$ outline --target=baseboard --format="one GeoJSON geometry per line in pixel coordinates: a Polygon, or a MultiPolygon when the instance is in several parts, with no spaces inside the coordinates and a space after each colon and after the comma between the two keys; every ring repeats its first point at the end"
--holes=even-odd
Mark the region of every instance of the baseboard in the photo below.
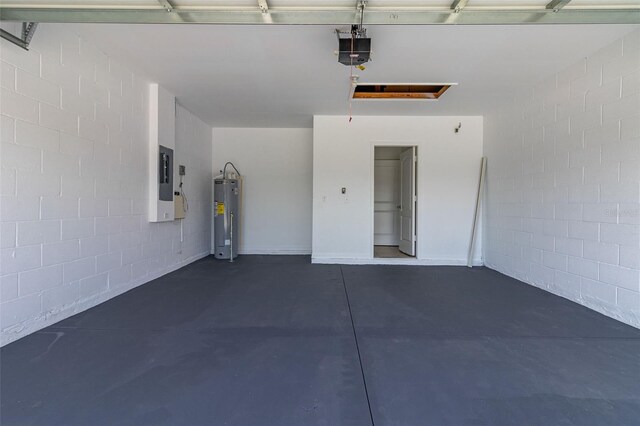
{"type": "Polygon", "coordinates": [[[304,255],[311,255],[311,248],[289,248],[279,249],[257,248],[247,248],[239,250],[239,255],[304,255]]]}
{"type": "Polygon", "coordinates": [[[55,312],[45,313],[43,317],[37,318],[29,322],[20,324],[3,331],[0,340],[0,347],[20,339],[35,332],[52,325],[69,317],[75,315],[109,300],[137,287],[147,283],[167,274],[175,271],[187,265],[210,255],[208,252],[203,252],[168,267],[132,281],[127,284],[97,295],[94,297],[86,299],[55,312]]]}
{"type": "MultiPolygon", "coordinates": [[[[466,259],[425,259],[403,258],[356,258],[334,257],[312,257],[311,262],[315,264],[334,264],[357,265],[406,265],[429,266],[466,266],[467,262],[466,259]]],[[[473,262],[473,266],[483,266],[483,262],[482,259],[475,259],[473,262]]]]}

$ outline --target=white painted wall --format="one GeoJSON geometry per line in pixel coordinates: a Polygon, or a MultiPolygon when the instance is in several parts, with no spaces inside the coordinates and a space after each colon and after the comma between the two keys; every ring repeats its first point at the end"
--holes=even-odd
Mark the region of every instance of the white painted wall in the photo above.
{"type": "MultiPolygon", "coordinates": [[[[152,165],[148,168],[147,184],[149,222],[169,222],[175,220],[175,205],[173,200],[160,200],[160,182],[159,175],[162,169],[159,163],[160,151],[160,146],[171,149],[175,153],[176,146],[175,142],[176,136],[176,97],[157,83],[151,83],[149,87],[148,113],[149,121],[149,133],[148,164],[152,165]]],[[[173,170],[175,175],[178,166],[174,165],[173,170]]]]}
{"type": "Polygon", "coordinates": [[[213,167],[214,175],[218,175],[226,161],[232,161],[243,175],[243,205],[241,223],[241,239],[239,253],[244,254],[309,254],[311,250],[312,161],[312,130],[304,128],[214,128],[213,133],[213,167]]]}
{"type": "Polygon", "coordinates": [[[523,89],[512,101],[485,117],[485,153],[488,157],[488,202],[485,238],[485,263],[491,268],[577,302],[634,326],[640,326],[640,32],[636,31],[541,82],[537,87],[523,89]]]}
{"type": "Polygon", "coordinates": [[[183,225],[184,241],[180,241],[180,222],[149,223],[147,219],[148,81],[119,64],[88,43],[60,26],[39,25],[30,51],[25,51],[3,40],[0,45],[1,73],[1,200],[0,314],[1,343],[5,344],[90,307],[186,264],[209,253],[211,170],[211,128],[180,106],[177,110],[176,163],[188,166],[185,186],[190,208],[183,225]]]}
{"type": "MultiPolygon", "coordinates": [[[[465,264],[473,219],[482,150],[483,118],[478,116],[452,117],[385,117],[365,116],[355,117],[350,124],[345,116],[315,116],[313,142],[313,244],[312,256],[314,262],[365,263],[373,261],[373,162],[375,145],[418,146],[418,175],[417,258],[421,264],[465,264]],[[463,125],[459,134],[453,131],[460,121],[463,125]],[[347,194],[341,195],[341,187],[347,187],[347,194]]],[[[481,263],[481,244],[477,244],[475,263],[481,263]]]]}

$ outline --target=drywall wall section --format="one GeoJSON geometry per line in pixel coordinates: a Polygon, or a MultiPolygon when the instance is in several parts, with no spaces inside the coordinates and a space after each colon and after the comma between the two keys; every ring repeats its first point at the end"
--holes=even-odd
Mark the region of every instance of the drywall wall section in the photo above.
{"type": "Polygon", "coordinates": [[[190,204],[185,222],[151,223],[147,222],[148,89],[150,82],[103,54],[95,47],[59,26],[39,25],[29,52],[2,40],[1,139],[1,259],[0,325],[4,344],[92,306],[188,263],[209,253],[211,173],[211,128],[180,106],[177,110],[176,162],[187,166],[185,189],[190,204]]]}
{"type": "Polygon", "coordinates": [[[485,261],[487,266],[582,304],[632,325],[640,325],[640,31],[636,31],[543,81],[536,87],[523,90],[510,102],[485,117],[485,154],[488,158],[488,181],[485,235],[485,261]]]}
{"type": "Polygon", "coordinates": [[[240,225],[240,254],[309,254],[311,250],[312,160],[312,130],[303,128],[214,128],[213,133],[213,173],[218,176],[226,161],[231,161],[237,166],[243,177],[242,215],[240,225]]]}
{"type": "MultiPolygon", "coordinates": [[[[373,192],[374,146],[417,146],[418,157],[417,174],[417,263],[428,264],[457,265],[466,264],[466,260],[474,212],[482,151],[483,117],[381,117],[369,116],[354,117],[350,124],[346,116],[315,116],[313,134],[313,241],[312,258],[315,263],[370,263],[373,259],[373,192]],[[460,122],[463,126],[459,133],[453,132],[460,122]],[[340,193],[344,186],[346,194],[340,193]]],[[[474,260],[476,264],[481,263],[481,244],[477,244],[474,260]]]]}

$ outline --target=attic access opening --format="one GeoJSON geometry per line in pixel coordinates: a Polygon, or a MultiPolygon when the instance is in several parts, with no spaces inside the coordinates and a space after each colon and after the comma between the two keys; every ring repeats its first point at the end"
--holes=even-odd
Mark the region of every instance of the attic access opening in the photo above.
{"type": "Polygon", "coordinates": [[[414,99],[437,100],[455,83],[407,84],[382,84],[378,83],[358,84],[354,87],[353,99],[414,99]]]}

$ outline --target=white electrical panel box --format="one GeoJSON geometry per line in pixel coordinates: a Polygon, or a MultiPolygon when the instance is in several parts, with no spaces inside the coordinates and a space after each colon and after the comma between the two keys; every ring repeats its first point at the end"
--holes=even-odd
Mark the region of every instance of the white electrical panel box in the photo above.
{"type": "Polygon", "coordinates": [[[175,96],[156,84],[151,84],[149,88],[149,172],[148,180],[149,184],[149,222],[173,221],[175,219],[174,192],[173,184],[174,180],[174,160],[173,156],[175,147],[175,96]]]}

